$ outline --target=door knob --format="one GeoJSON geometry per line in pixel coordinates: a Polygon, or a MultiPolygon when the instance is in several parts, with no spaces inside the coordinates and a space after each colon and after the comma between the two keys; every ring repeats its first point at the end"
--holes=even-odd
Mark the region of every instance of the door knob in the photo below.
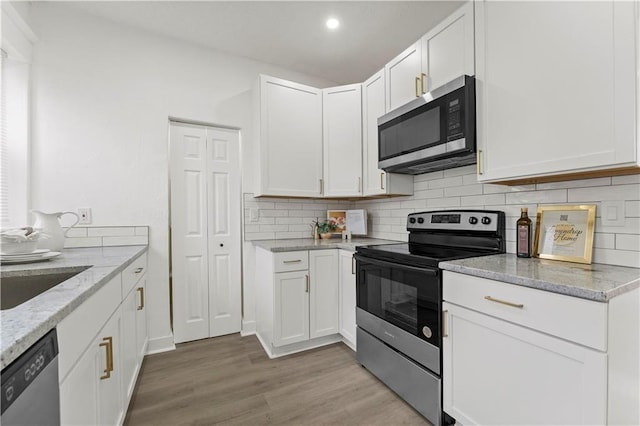
{"type": "Polygon", "coordinates": [[[224,244],[222,243],[220,243],[220,247],[224,247],[224,244]]]}

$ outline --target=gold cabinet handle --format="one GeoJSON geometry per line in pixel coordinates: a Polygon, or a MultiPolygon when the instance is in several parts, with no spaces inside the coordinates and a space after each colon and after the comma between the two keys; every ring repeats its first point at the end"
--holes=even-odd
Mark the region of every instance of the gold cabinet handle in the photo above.
{"type": "Polygon", "coordinates": [[[386,189],[384,187],[384,172],[381,172],[380,175],[380,189],[382,190],[386,189]]]}
{"type": "Polygon", "coordinates": [[[144,308],[144,288],[142,287],[140,287],[136,289],[139,292],[140,296],[140,303],[138,307],[137,306],[137,310],[143,310],[144,308]]]}
{"type": "Polygon", "coordinates": [[[415,77],[415,97],[419,97],[419,91],[418,87],[419,85],[420,79],[419,77],[415,77]]]}
{"type": "Polygon", "coordinates": [[[478,175],[482,175],[483,174],[482,159],[482,150],[478,150],[477,153],[477,173],[478,175]]]}
{"type": "Polygon", "coordinates": [[[522,309],[524,306],[524,304],[515,303],[494,298],[490,296],[485,296],[484,299],[490,301],[498,303],[517,308],[522,309]]]}
{"type": "Polygon", "coordinates": [[[427,76],[425,73],[421,73],[421,78],[420,76],[421,84],[421,94],[426,94],[425,85],[425,80],[427,76]]]}
{"type": "Polygon", "coordinates": [[[296,259],[298,260],[284,260],[283,263],[288,264],[295,263],[299,263],[303,260],[300,259],[296,259]]]}
{"type": "Polygon", "coordinates": [[[306,275],[306,285],[305,292],[308,293],[309,293],[310,287],[310,279],[309,275],[306,275]]]}
{"type": "Polygon", "coordinates": [[[356,271],[355,273],[356,265],[355,258],[352,254],[352,275],[355,275],[356,271]]]}
{"type": "Polygon", "coordinates": [[[322,196],[323,192],[323,179],[319,179],[320,187],[320,193],[322,196]]]}
{"type": "Polygon", "coordinates": [[[104,371],[104,375],[100,376],[100,380],[110,379],[110,373],[114,371],[113,364],[113,337],[105,337],[99,345],[101,347],[105,347],[106,351],[106,367],[104,371]]]}
{"type": "Polygon", "coordinates": [[[136,274],[142,273],[141,272],[145,269],[142,267],[138,267],[140,268],[136,268],[134,272],[136,274]]]}
{"type": "Polygon", "coordinates": [[[448,337],[448,333],[446,331],[445,325],[446,319],[446,315],[448,312],[448,310],[443,310],[442,313],[442,337],[448,337]]]}

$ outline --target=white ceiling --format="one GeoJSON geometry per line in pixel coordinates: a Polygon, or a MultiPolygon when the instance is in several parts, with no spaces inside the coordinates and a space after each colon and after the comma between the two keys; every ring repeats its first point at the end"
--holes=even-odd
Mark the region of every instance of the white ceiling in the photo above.
{"type": "Polygon", "coordinates": [[[273,64],[342,84],[358,82],[365,80],[464,2],[448,0],[442,1],[200,1],[90,1],[63,2],[67,6],[123,24],[242,56],[273,64]],[[332,15],[342,23],[336,31],[329,31],[325,26],[325,20],[332,15]]]}

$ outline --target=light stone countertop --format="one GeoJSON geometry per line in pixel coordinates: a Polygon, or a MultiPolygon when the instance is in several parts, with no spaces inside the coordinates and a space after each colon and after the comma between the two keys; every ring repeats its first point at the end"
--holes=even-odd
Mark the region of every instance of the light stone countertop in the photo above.
{"type": "Polygon", "coordinates": [[[513,254],[496,255],[449,261],[439,263],[440,268],[451,271],[484,278],[586,299],[601,302],[606,302],[616,296],[640,287],[640,269],[627,267],[601,264],[583,264],[532,258],[519,258],[513,254]]]}
{"type": "Polygon", "coordinates": [[[105,247],[64,249],[61,256],[48,261],[28,264],[4,265],[0,268],[0,279],[16,276],[35,275],[72,271],[89,265],[89,268],[28,301],[11,309],[0,311],[0,368],[4,369],[8,365],[50,330],[56,327],[58,323],[111,279],[123,270],[136,259],[147,251],[147,246],[120,246],[116,247],[105,247]]]}
{"type": "Polygon", "coordinates": [[[339,238],[335,238],[324,240],[323,239],[315,240],[311,238],[295,239],[265,240],[256,240],[251,242],[256,246],[272,252],[284,252],[304,250],[341,249],[355,251],[357,246],[402,243],[402,241],[387,240],[362,237],[353,237],[350,241],[339,238]]]}

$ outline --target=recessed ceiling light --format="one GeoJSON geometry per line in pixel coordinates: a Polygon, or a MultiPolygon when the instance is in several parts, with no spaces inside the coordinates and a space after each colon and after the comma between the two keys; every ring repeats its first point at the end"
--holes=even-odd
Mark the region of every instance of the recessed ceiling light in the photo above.
{"type": "Polygon", "coordinates": [[[333,30],[339,27],[340,23],[336,18],[330,18],[326,21],[326,25],[329,29],[333,30]]]}

